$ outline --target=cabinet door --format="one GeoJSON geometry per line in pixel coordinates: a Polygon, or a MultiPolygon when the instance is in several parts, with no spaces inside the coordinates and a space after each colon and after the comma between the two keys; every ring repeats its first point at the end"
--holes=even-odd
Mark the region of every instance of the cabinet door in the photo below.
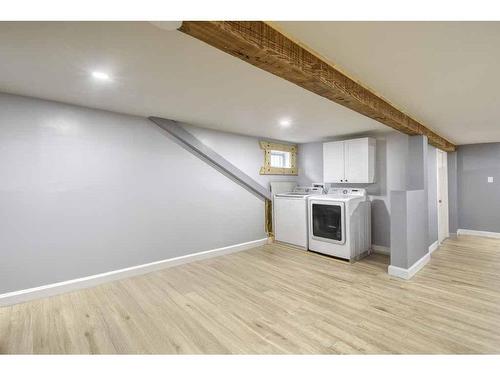
{"type": "Polygon", "coordinates": [[[361,139],[356,139],[345,141],[345,182],[350,183],[367,183],[371,182],[369,176],[369,143],[367,138],[359,138],[361,139]]]}
{"type": "Polygon", "coordinates": [[[331,183],[335,183],[344,182],[345,167],[344,158],[344,142],[343,141],[339,142],[328,142],[323,144],[323,158],[324,180],[323,182],[331,183]]]}

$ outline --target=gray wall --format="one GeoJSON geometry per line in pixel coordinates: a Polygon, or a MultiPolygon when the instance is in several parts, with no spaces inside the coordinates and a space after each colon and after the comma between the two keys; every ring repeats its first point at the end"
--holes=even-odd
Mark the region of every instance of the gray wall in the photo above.
{"type": "Polygon", "coordinates": [[[407,168],[408,172],[407,189],[403,191],[392,190],[390,194],[391,198],[391,214],[394,219],[391,223],[391,265],[407,269],[428,253],[429,243],[429,233],[428,166],[429,162],[427,138],[423,136],[409,136],[407,168]]]}
{"type": "MultiPolygon", "coordinates": [[[[264,202],[172,141],[165,132],[146,119],[22,97],[0,94],[0,293],[8,292],[67,280],[239,243],[265,238],[264,227],[264,202]]],[[[250,164],[258,164],[264,159],[255,138],[222,134],[225,145],[233,139],[234,143],[219,152],[230,155],[235,166],[242,162],[250,175],[259,176],[250,164]],[[254,154],[260,153],[259,161],[250,161],[254,154]]]]}
{"type": "MultiPolygon", "coordinates": [[[[426,189],[420,190],[408,191],[408,213],[407,230],[408,234],[407,263],[407,268],[409,268],[423,257],[429,252],[428,231],[429,223],[427,210],[422,213],[422,207],[426,207],[428,199],[426,189]]],[[[391,258],[393,253],[391,248],[391,258]]],[[[393,264],[392,259],[390,264],[393,264]]]]}
{"type": "Polygon", "coordinates": [[[456,234],[458,227],[458,193],[457,189],[458,189],[457,153],[456,151],[447,154],[448,178],[448,189],[449,211],[449,234],[456,234]]]}
{"type": "MultiPolygon", "coordinates": [[[[458,228],[482,231],[496,232],[500,232],[500,191],[499,187],[500,179],[500,143],[490,143],[484,144],[462,145],[458,147],[456,154],[457,178],[458,224],[458,228]],[[488,177],[493,177],[495,182],[491,183],[486,182],[488,177]]],[[[450,205],[450,218],[453,214],[452,210],[450,205]]],[[[453,168],[453,160],[448,162],[453,168]]],[[[452,226],[450,221],[450,232],[452,232],[452,226]]],[[[451,196],[453,191],[448,191],[451,196]]]]}
{"type": "Polygon", "coordinates": [[[420,136],[409,137],[409,151],[407,169],[407,190],[422,190],[426,189],[427,181],[427,165],[428,161],[427,156],[427,141],[424,142],[420,136]]]}
{"type": "Polygon", "coordinates": [[[437,151],[435,147],[431,145],[428,145],[427,160],[427,173],[428,177],[427,182],[428,206],[428,215],[429,231],[428,244],[429,246],[438,240],[438,216],[437,193],[437,151]]]}
{"type": "Polygon", "coordinates": [[[300,185],[310,185],[316,182],[323,182],[323,142],[315,142],[313,143],[298,144],[298,151],[297,155],[298,159],[298,181],[300,185]]]}
{"type": "Polygon", "coordinates": [[[391,231],[393,234],[391,237],[391,265],[402,268],[408,268],[428,253],[427,236],[427,228],[428,222],[427,215],[427,211],[422,212],[422,207],[426,207],[427,201],[426,190],[409,190],[405,191],[391,191],[391,215],[393,219],[391,222],[391,231]]]}
{"type": "MultiPolygon", "coordinates": [[[[233,164],[260,184],[268,188],[271,181],[290,181],[297,182],[299,177],[295,176],[265,175],[260,175],[260,169],[264,163],[264,150],[260,149],[259,139],[253,137],[245,136],[203,128],[192,126],[185,126],[186,129],[197,138],[233,164]]],[[[277,142],[286,143],[282,141],[276,140],[277,142]]]]}

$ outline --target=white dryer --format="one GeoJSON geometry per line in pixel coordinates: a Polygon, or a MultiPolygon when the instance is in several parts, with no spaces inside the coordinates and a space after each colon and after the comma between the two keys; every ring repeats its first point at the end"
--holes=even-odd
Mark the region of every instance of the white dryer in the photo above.
{"type": "Polygon", "coordinates": [[[367,198],[365,189],[347,188],[329,189],[328,194],[320,196],[309,196],[308,201],[308,209],[309,235],[308,248],[313,251],[349,260],[357,260],[369,254],[371,247],[371,210],[370,203],[367,198]]]}

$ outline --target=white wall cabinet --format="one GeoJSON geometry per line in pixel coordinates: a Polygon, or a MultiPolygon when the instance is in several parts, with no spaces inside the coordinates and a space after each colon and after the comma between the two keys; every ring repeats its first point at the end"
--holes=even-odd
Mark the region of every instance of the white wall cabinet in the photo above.
{"type": "Polygon", "coordinates": [[[373,183],[375,171],[375,139],[371,138],[361,138],[344,141],[328,142],[323,144],[323,156],[324,182],[329,183],[373,183]]]}
{"type": "Polygon", "coordinates": [[[344,142],[329,142],[323,144],[323,164],[324,172],[323,176],[324,182],[339,182],[343,181],[345,173],[344,142]]]}

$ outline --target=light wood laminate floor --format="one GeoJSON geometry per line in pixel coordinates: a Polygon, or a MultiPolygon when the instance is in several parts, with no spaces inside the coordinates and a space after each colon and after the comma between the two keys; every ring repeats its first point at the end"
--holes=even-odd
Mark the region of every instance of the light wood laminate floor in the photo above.
{"type": "Polygon", "coordinates": [[[388,257],[375,254],[359,262],[351,264],[276,244],[172,268],[80,291],[0,309],[0,353],[431,353],[500,353],[500,240],[464,236],[457,239],[450,239],[433,254],[430,263],[410,281],[393,278],[387,274],[388,257]]]}

